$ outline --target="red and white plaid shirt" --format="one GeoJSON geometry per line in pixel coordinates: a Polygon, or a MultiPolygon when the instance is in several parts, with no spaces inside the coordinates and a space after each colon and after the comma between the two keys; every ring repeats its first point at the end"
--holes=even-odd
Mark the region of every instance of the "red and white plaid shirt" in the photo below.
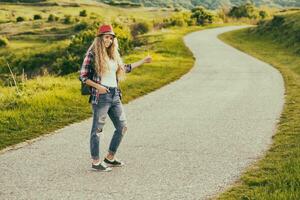
{"type": "MultiPolygon", "coordinates": [[[[89,50],[86,54],[85,59],[84,57],[83,63],[80,70],[80,76],[79,78],[81,82],[85,84],[88,79],[89,79],[99,84],[101,83],[101,78],[96,72],[95,74],[94,65],[94,54],[92,50],[89,50]],[[92,77],[90,76],[93,75],[92,77]],[[94,70],[94,74],[93,72],[94,70]]],[[[97,104],[99,99],[99,95],[96,89],[97,88],[91,87],[91,93],[90,97],[89,102],[93,104],[97,104]]],[[[131,69],[131,64],[124,64],[123,68],[122,69],[127,73],[131,72],[132,68],[131,69]]]]}

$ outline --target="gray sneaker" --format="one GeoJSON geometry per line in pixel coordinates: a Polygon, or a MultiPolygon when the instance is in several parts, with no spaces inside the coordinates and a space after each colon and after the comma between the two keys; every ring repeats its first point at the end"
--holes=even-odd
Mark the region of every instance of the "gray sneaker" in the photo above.
{"type": "Polygon", "coordinates": [[[104,162],[102,162],[97,165],[92,164],[92,169],[93,169],[98,171],[109,172],[113,169],[107,166],[106,165],[104,162]]]}

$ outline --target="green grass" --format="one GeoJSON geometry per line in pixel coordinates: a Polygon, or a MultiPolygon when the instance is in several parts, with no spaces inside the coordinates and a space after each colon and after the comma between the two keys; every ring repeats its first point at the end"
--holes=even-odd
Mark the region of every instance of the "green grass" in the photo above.
{"type": "Polygon", "coordinates": [[[295,48],[287,48],[284,43],[274,42],[267,31],[264,35],[253,34],[249,29],[244,29],[223,34],[219,37],[224,41],[233,46],[259,59],[271,64],[280,71],[284,79],[286,92],[285,105],[278,124],[276,133],[273,137],[273,143],[270,149],[266,152],[264,157],[253,165],[246,169],[239,181],[226,191],[218,196],[217,199],[222,200],[234,199],[249,200],[293,200],[300,199],[300,108],[300,55],[295,53],[295,48]]]}
{"type": "MultiPolygon", "coordinates": [[[[0,119],[1,123],[0,130],[0,149],[13,145],[26,140],[31,139],[50,132],[74,122],[78,122],[91,116],[91,109],[86,96],[81,96],[80,91],[80,83],[78,79],[78,74],[74,73],[65,77],[57,77],[49,76],[27,81],[24,85],[20,85],[21,91],[18,95],[16,88],[0,87],[0,119]]],[[[136,61],[144,57],[149,52],[153,58],[153,62],[142,66],[136,69],[126,77],[125,81],[121,82],[120,86],[123,92],[123,103],[127,103],[131,100],[150,92],[166,84],[179,78],[190,70],[195,62],[191,52],[185,47],[182,37],[189,32],[215,26],[209,27],[196,27],[176,28],[150,33],[144,36],[148,38],[149,44],[135,51],[130,55],[127,56],[123,59],[128,63],[136,61]]]]}
{"type": "Polygon", "coordinates": [[[65,48],[73,36],[79,32],[74,29],[79,22],[85,22],[90,25],[94,22],[109,23],[115,22],[121,24],[125,24],[129,27],[134,21],[145,20],[150,23],[152,18],[157,20],[170,15],[171,11],[163,12],[158,9],[138,8],[119,8],[113,7],[94,1],[75,0],[79,7],[67,6],[68,2],[74,4],[74,1],[69,1],[55,0],[60,4],[57,6],[32,6],[35,4],[14,4],[0,3],[0,36],[5,36],[8,40],[10,44],[6,47],[0,47],[0,85],[4,85],[11,80],[2,77],[7,77],[8,72],[6,63],[9,62],[15,73],[20,74],[23,70],[30,76],[34,76],[37,74],[43,74],[39,68],[46,69],[52,74],[54,69],[49,67],[51,63],[55,62],[56,58],[66,55],[65,48]],[[63,24],[64,15],[72,15],[72,24],[63,24]],[[54,22],[47,22],[47,17],[51,14],[59,17],[59,20],[54,22]],[[32,20],[34,14],[39,14],[44,18],[40,20],[32,20]],[[26,21],[17,23],[15,20],[19,16],[25,17],[26,21]],[[87,17],[80,17],[79,12],[83,10],[87,10],[87,17]],[[2,23],[5,22],[12,21],[8,23],[2,23]]]}
{"type": "MultiPolygon", "coordinates": [[[[12,4],[0,4],[0,22],[16,22],[16,17],[21,16],[26,18],[26,20],[33,19],[33,15],[40,14],[46,20],[50,13],[62,18],[66,15],[70,15],[74,17],[79,17],[79,12],[85,9],[88,15],[89,16],[85,18],[90,18],[92,16],[96,17],[97,19],[108,20],[115,18],[115,19],[122,20],[133,17],[139,20],[145,20],[157,18],[161,18],[170,15],[171,11],[160,11],[159,9],[153,10],[146,8],[121,8],[110,6],[101,3],[93,2],[88,3],[80,2],[79,1],[80,7],[64,6],[36,6],[28,5],[28,6],[12,4]]],[[[54,1],[59,3],[64,1],[56,0],[54,1]]]]}
{"type": "Polygon", "coordinates": [[[287,48],[292,49],[297,53],[300,55],[300,37],[299,39],[300,31],[300,11],[296,12],[288,12],[275,15],[273,19],[271,20],[265,21],[260,23],[258,27],[253,31],[254,34],[259,35],[266,37],[266,36],[270,39],[277,43],[279,43],[283,45],[287,48]]]}

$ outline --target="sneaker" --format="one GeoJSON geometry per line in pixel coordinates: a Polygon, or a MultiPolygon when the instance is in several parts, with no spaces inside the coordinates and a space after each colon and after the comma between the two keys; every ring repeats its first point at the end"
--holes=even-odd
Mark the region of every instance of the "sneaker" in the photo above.
{"type": "Polygon", "coordinates": [[[108,172],[112,170],[113,169],[107,166],[106,165],[106,164],[102,162],[97,165],[93,164],[92,163],[92,168],[95,170],[99,171],[108,172]]]}
{"type": "Polygon", "coordinates": [[[105,157],[104,161],[108,166],[113,167],[119,167],[124,166],[124,163],[116,159],[112,160],[110,160],[106,158],[105,157]]]}

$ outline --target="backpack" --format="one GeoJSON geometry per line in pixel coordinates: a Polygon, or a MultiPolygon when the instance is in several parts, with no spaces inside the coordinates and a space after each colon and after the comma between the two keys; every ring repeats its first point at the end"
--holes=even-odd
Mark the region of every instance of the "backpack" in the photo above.
{"type": "MultiPolygon", "coordinates": [[[[81,94],[84,95],[91,95],[91,86],[88,85],[82,82],[81,83],[81,94]]],[[[89,73],[88,79],[93,80],[93,77],[95,72],[94,67],[90,67],[89,70],[88,75],[89,73]]]]}

